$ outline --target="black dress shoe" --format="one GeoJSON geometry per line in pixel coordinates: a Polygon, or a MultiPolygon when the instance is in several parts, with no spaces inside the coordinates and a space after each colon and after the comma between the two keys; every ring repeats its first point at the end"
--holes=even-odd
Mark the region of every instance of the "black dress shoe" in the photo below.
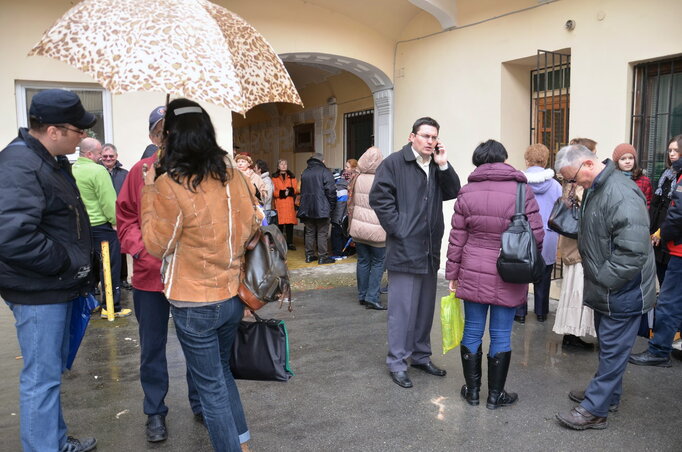
{"type": "Polygon", "coordinates": [[[594,350],[594,344],[583,341],[581,338],[573,335],[564,335],[562,342],[563,345],[566,346],[586,349],[587,350],[594,350]]]}
{"type": "Polygon", "coordinates": [[[379,310],[387,310],[387,308],[381,305],[380,302],[374,302],[366,300],[364,302],[366,309],[379,310]]]}
{"type": "Polygon", "coordinates": [[[150,415],[146,424],[146,437],[148,442],[158,442],[166,440],[168,436],[165,421],[165,415],[150,415]]]}
{"type": "Polygon", "coordinates": [[[75,438],[71,436],[68,436],[65,444],[60,450],[60,452],[87,452],[93,450],[97,444],[97,440],[94,438],[84,438],[80,440],[75,438]]]}
{"type": "Polygon", "coordinates": [[[606,417],[599,417],[592,414],[579,405],[569,412],[561,413],[556,413],[556,418],[564,425],[574,430],[597,429],[605,429],[608,425],[606,417]]]}
{"type": "Polygon", "coordinates": [[[365,303],[365,300],[358,300],[359,304],[361,305],[365,305],[366,301],[365,303]]]}
{"type": "Polygon", "coordinates": [[[521,324],[525,324],[525,316],[514,316],[514,321],[521,324]]]}
{"type": "Polygon", "coordinates": [[[316,256],[306,256],[305,261],[307,263],[311,263],[318,260],[318,257],[316,256]]]}
{"type": "Polygon", "coordinates": [[[406,371],[401,371],[397,372],[391,372],[391,377],[394,383],[404,388],[411,388],[413,385],[406,371]]]}
{"type": "Polygon", "coordinates": [[[537,315],[537,321],[540,322],[545,322],[547,318],[547,315],[537,315]]]}
{"type": "Polygon", "coordinates": [[[659,356],[652,354],[647,350],[643,352],[636,354],[630,354],[629,362],[636,365],[645,366],[672,367],[672,363],[670,357],[671,356],[659,356]]]}
{"type": "Polygon", "coordinates": [[[296,251],[294,250],[296,250],[296,246],[293,244],[288,244],[287,246],[288,250],[296,251]]]}
{"type": "Polygon", "coordinates": [[[437,367],[430,361],[424,364],[411,364],[411,367],[421,370],[431,375],[438,376],[445,376],[447,372],[443,369],[437,367]]]}
{"type": "Polygon", "coordinates": [[[326,257],[319,258],[318,263],[319,265],[330,264],[334,263],[337,261],[335,259],[329,256],[324,256],[326,257]]]}
{"type": "MultiPolygon", "coordinates": [[[[575,402],[580,403],[585,399],[585,392],[583,391],[579,391],[575,390],[577,391],[570,391],[568,395],[569,399],[575,402]]],[[[611,404],[609,407],[608,411],[613,413],[617,412],[619,408],[619,404],[611,404]]]]}
{"type": "Polygon", "coordinates": [[[205,420],[202,412],[197,412],[199,413],[194,413],[193,415],[195,422],[201,423],[204,427],[206,427],[205,420]]]}

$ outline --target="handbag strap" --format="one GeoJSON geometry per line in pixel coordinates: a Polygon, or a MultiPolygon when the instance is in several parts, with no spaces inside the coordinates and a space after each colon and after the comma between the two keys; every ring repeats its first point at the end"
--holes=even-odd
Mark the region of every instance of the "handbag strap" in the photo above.
{"type": "Polygon", "coordinates": [[[515,209],[515,215],[525,214],[525,191],[526,184],[522,182],[517,182],[517,189],[515,209]]]}

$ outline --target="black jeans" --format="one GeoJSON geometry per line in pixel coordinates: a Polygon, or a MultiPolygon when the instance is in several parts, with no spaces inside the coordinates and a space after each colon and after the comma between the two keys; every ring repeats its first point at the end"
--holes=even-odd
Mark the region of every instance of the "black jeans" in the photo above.
{"type": "MultiPolygon", "coordinates": [[[[113,296],[114,310],[117,312],[121,310],[120,276],[121,270],[121,258],[120,243],[116,232],[109,223],[91,227],[93,242],[93,247],[94,255],[97,260],[97,266],[98,270],[96,273],[99,277],[99,281],[103,281],[102,255],[101,246],[101,242],[105,241],[109,241],[110,268],[113,296]]],[[[102,292],[102,307],[106,309],[106,300],[104,286],[102,292]]]]}
{"type": "Polygon", "coordinates": [[[284,235],[285,233],[286,240],[288,245],[293,245],[293,224],[279,224],[278,226],[280,230],[284,235]]]}

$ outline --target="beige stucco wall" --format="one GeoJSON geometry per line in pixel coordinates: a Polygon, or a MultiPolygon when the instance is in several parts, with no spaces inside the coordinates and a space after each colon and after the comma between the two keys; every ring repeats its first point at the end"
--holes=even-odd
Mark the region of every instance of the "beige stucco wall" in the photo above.
{"type": "MultiPolygon", "coordinates": [[[[397,55],[395,143],[403,142],[415,117],[428,114],[439,120],[442,126],[441,135],[451,151],[451,160],[464,175],[474,169],[469,162],[472,151],[479,142],[488,138],[500,139],[512,154],[511,163],[521,166],[523,150],[529,141],[529,77],[531,65],[515,64],[517,60],[534,56],[538,49],[548,50],[571,49],[571,69],[570,136],[589,136],[599,142],[599,155],[606,157],[617,144],[629,140],[632,79],[632,63],[682,53],[682,40],[670,38],[664,30],[676,30],[682,10],[682,2],[670,0],[643,3],[636,0],[563,0],[479,24],[442,33],[423,39],[399,43],[397,55]],[[571,18],[577,23],[574,31],[567,31],[563,25],[571,18]]],[[[408,38],[434,33],[433,21],[418,16],[404,34],[408,38]]],[[[461,25],[467,25],[467,20],[481,20],[481,16],[462,16],[461,25]]],[[[527,6],[529,2],[518,1],[518,7],[527,6]]]]}

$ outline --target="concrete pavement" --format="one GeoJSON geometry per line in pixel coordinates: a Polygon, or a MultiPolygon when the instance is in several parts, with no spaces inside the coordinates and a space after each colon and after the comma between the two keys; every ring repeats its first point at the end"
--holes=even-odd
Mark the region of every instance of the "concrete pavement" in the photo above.
{"type": "MultiPolygon", "coordinates": [[[[506,389],[520,393],[516,406],[489,411],[484,404],[473,408],[462,401],[458,393],[463,381],[458,348],[443,356],[440,349],[440,331],[437,314],[432,336],[434,362],[449,372],[444,378],[430,376],[416,370],[409,370],[415,388],[405,390],[392,383],[384,364],[386,349],[386,312],[367,310],[357,304],[352,262],[294,270],[292,277],[295,289],[295,310],[291,313],[270,305],[259,312],[260,316],[285,319],[290,336],[291,366],[296,375],[288,383],[238,381],[252,437],[250,444],[253,451],[449,451],[456,450],[593,451],[682,451],[679,428],[682,423],[680,384],[682,362],[675,360],[671,369],[628,367],[625,377],[623,398],[619,412],[610,416],[607,430],[578,432],[562,428],[554,418],[555,413],[575,406],[567,397],[569,389],[583,389],[596,369],[598,353],[562,348],[560,336],[552,333],[553,315],[543,324],[530,314],[525,325],[514,324],[512,340],[514,353],[506,389]]],[[[167,399],[169,438],[165,443],[150,444],[145,441],[141,390],[138,378],[139,351],[136,319],[132,317],[111,323],[94,317],[72,371],[64,376],[62,400],[70,435],[98,437],[98,450],[111,451],[165,450],[202,452],[211,450],[206,430],[194,421],[187,400],[183,357],[171,323],[168,351],[171,385],[167,399]]],[[[7,307],[0,308],[0,414],[0,450],[19,451],[18,378],[21,365],[11,311],[7,307]]],[[[448,293],[444,281],[439,282],[439,297],[448,293]]],[[[644,349],[645,340],[638,337],[635,350],[644,349]]],[[[485,362],[482,397],[487,396],[485,362]]],[[[132,305],[128,291],[123,304],[132,305]]]]}

